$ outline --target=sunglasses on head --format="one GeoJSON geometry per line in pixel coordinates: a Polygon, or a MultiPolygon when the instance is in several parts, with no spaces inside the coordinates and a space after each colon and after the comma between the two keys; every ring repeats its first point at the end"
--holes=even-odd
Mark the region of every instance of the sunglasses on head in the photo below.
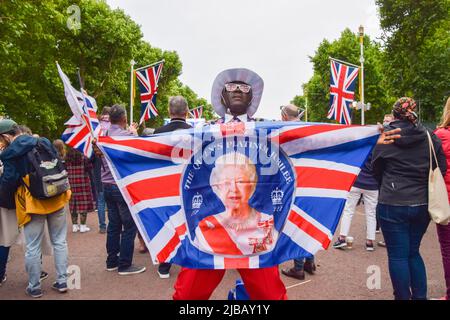
{"type": "Polygon", "coordinates": [[[249,93],[251,89],[251,86],[246,84],[228,83],[224,85],[227,92],[233,92],[239,89],[241,92],[245,93],[249,93]]]}

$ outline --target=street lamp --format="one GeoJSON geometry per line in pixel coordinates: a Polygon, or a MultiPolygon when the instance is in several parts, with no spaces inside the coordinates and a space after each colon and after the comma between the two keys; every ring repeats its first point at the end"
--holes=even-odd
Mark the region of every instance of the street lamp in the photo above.
{"type": "Polygon", "coordinates": [[[360,57],[361,69],[360,82],[360,86],[361,102],[362,106],[361,111],[362,109],[361,118],[361,125],[365,125],[364,108],[365,110],[364,103],[364,63],[363,46],[364,32],[364,28],[361,24],[359,27],[360,47],[360,57]]]}
{"type": "Polygon", "coordinates": [[[366,104],[364,104],[361,102],[353,101],[351,105],[352,108],[356,110],[360,110],[364,111],[366,110],[370,110],[371,108],[372,107],[370,102],[366,104]]]}
{"type": "Polygon", "coordinates": [[[134,66],[136,63],[133,58],[130,62],[131,67],[130,78],[131,82],[130,80],[130,126],[132,125],[133,121],[133,106],[134,88],[133,84],[134,80],[134,66]]]}

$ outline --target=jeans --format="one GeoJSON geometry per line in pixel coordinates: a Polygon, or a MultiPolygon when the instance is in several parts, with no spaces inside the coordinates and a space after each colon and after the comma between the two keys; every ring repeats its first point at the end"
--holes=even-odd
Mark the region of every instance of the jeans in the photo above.
{"type": "Polygon", "coordinates": [[[105,192],[101,191],[97,193],[97,197],[96,202],[97,200],[97,207],[99,223],[99,228],[102,229],[106,229],[105,213],[106,207],[104,195],[104,193],[105,192]]]}
{"type": "Polygon", "coordinates": [[[10,247],[0,246],[0,282],[1,282],[6,272],[6,267],[10,249],[10,247]]]}
{"type": "Polygon", "coordinates": [[[28,289],[32,290],[41,289],[40,279],[41,271],[41,247],[44,231],[45,221],[47,220],[50,238],[54,253],[55,268],[57,273],[56,282],[61,284],[67,282],[68,251],[66,238],[67,232],[67,227],[66,214],[64,208],[54,213],[43,215],[31,214],[31,221],[24,226],[24,233],[26,245],[25,262],[25,266],[29,279],[28,289]]]}
{"type": "Polygon", "coordinates": [[[430,221],[427,205],[413,206],[392,206],[383,204],[379,204],[377,208],[377,214],[379,218],[381,228],[386,244],[388,256],[390,276],[394,291],[394,296],[396,300],[412,300],[427,299],[427,281],[425,265],[419,251],[421,241],[430,221]]]}
{"type": "Polygon", "coordinates": [[[300,271],[304,269],[304,265],[306,261],[311,262],[309,263],[314,263],[314,256],[310,256],[312,257],[308,257],[299,259],[294,259],[294,270],[296,271],[300,271]]]}
{"type": "Polygon", "coordinates": [[[446,290],[446,295],[450,300],[450,225],[443,225],[437,224],[437,230],[442,256],[444,270],[444,274],[445,278],[447,291],[446,290]]]}
{"type": "Polygon", "coordinates": [[[363,196],[366,220],[366,240],[375,240],[376,226],[377,223],[376,218],[376,208],[378,200],[378,190],[368,190],[352,187],[348,195],[343,214],[341,222],[340,233],[341,236],[348,236],[353,216],[355,212],[358,200],[360,199],[361,195],[363,196]]]}
{"type": "Polygon", "coordinates": [[[126,203],[120,192],[119,188],[115,185],[109,184],[104,184],[104,191],[105,201],[108,208],[108,219],[106,248],[107,250],[107,260],[106,262],[107,268],[117,267],[120,272],[132,265],[133,254],[134,250],[134,242],[137,232],[137,228],[126,203]]]}

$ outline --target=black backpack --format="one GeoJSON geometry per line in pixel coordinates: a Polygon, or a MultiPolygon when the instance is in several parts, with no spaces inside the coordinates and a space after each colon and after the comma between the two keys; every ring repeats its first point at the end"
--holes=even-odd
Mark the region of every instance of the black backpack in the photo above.
{"type": "Polygon", "coordinates": [[[29,174],[30,185],[28,186],[23,182],[34,198],[42,200],[52,198],[61,194],[70,189],[68,174],[62,161],[54,150],[53,150],[39,139],[37,145],[32,150],[27,153],[27,157],[31,165],[31,171],[29,174]]]}

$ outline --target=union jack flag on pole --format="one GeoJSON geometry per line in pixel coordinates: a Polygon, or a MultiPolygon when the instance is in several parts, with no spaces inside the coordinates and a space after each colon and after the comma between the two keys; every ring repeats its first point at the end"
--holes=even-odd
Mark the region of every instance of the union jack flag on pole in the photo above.
{"type": "Polygon", "coordinates": [[[200,106],[191,110],[190,111],[191,116],[195,119],[199,119],[202,118],[203,108],[203,106],[200,106]]]}
{"type": "Polygon", "coordinates": [[[330,95],[330,107],[327,118],[336,120],[342,124],[351,124],[351,105],[354,99],[354,95],[356,80],[359,72],[359,68],[350,66],[331,59],[330,95]]]}
{"type": "Polygon", "coordinates": [[[164,60],[152,65],[134,70],[139,84],[141,104],[141,114],[139,124],[141,124],[145,121],[155,117],[159,114],[156,107],[156,101],[158,86],[158,84],[163,66],[164,60]]]}
{"type": "Polygon", "coordinates": [[[96,137],[100,134],[101,128],[96,114],[97,106],[95,99],[87,94],[87,92],[83,89],[79,91],[73,88],[68,77],[64,73],[58,63],[57,65],[58,71],[64,85],[66,99],[74,115],[65,123],[67,127],[63,133],[61,138],[65,143],[81,152],[87,157],[91,157],[93,151],[92,146],[92,139],[96,137]]]}
{"type": "Polygon", "coordinates": [[[293,258],[306,257],[329,247],[345,204],[348,193],[379,136],[378,128],[374,126],[356,127],[328,124],[276,122],[241,122],[232,124],[213,125],[161,134],[148,137],[108,136],[99,138],[99,146],[102,150],[119,188],[145,241],[154,263],[170,262],[189,268],[212,269],[259,268],[274,266],[293,258]]]}

